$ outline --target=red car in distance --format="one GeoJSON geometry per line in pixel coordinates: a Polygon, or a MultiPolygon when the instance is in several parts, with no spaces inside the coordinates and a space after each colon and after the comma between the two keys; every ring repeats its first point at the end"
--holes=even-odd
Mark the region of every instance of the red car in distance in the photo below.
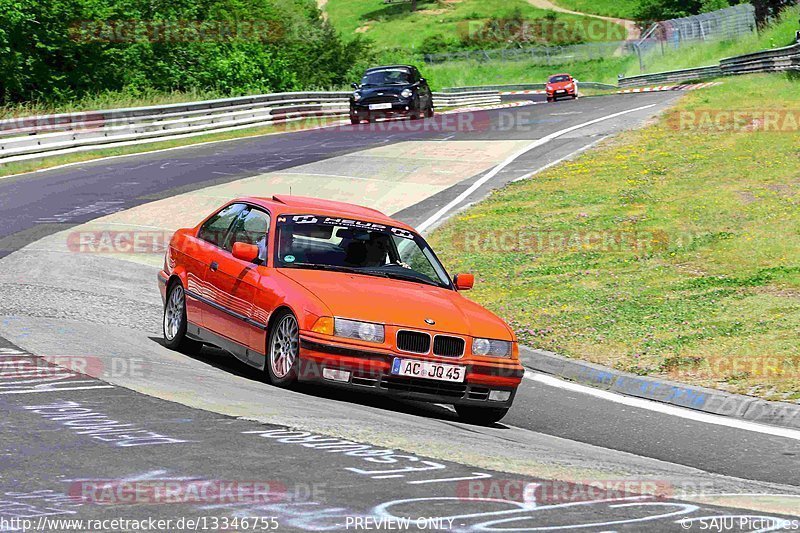
{"type": "Polygon", "coordinates": [[[546,85],[546,90],[545,90],[548,102],[554,102],[560,98],[564,98],[568,97],[575,99],[579,97],[577,81],[569,74],[558,74],[550,77],[546,85]]]}

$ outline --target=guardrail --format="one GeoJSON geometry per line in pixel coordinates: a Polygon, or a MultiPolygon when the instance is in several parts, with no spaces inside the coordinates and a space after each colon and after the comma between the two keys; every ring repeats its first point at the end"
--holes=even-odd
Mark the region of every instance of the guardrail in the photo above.
{"type": "Polygon", "coordinates": [[[619,87],[624,88],[652,84],[679,83],[711,78],[722,77],[722,71],[718,65],[704,67],[663,72],[620,78],[619,81],[619,87]]]}
{"type": "Polygon", "coordinates": [[[736,75],[763,72],[777,72],[793,70],[800,70],[800,43],[790,46],[747,54],[724,59],[720,61],[720,69],[724,75],[736,75]]]}
{"type": "Polygon", "coordinates": [[[652,84],[667,83],[674,83],[716,78],[723,76],[790,71],[800,71],[800,43],[785,47],[766,50],[723,59],[716,65],[698,68],[671,71],[619,78],[619,87],[629,87],[652,84]]]}
{"type": "MultiPolygon", "coordinates": [[[[280,93],[166,105],[94,111],[0,120],[0,164],[16,161],[39,158],[118,145],[151,142],[293,121],[311,117],[346,117],[349,112],[349,91],[337,92],[280,93]]],[[[434,93],[434,106],[439,107],[456,107],[499,104],[501,100],[498,91],[481,90],[458,93],[434,93]]]]}
{"type": "MultiPolygon", "coordinates": [[[[503,92],[515,91],[544,90],[546,82],[540,83],[515,84],[503,85],[471,86],[446,88],[442,89],[443,93],[459,93],[484,90],[503,92]]],[[[606,89],[610,90],[617,89],[617,86],[603,83],[587,81],[578,81],[580,87],[598,89],[606,89]]]]}

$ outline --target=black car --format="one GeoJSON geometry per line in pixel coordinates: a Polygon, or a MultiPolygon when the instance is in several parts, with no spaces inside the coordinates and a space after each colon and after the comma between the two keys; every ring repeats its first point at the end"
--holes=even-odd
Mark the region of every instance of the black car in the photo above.
{"type": "Polygon", "coordinates": [[[427,83],[415,66],[396,65],[371,68],[366,71],[360,84],[353,84],[355,91],[350,98],[350,116],[352,124],[357,124],[364,120],[371,122],[374,118],[397,116],[409,116],[413,119],[433,116],[434,110],[432,93],[427,83]]]}

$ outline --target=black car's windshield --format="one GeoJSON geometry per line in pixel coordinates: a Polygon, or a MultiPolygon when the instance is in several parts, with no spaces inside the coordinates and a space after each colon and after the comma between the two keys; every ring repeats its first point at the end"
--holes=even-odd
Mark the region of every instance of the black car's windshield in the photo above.
{"type": "Polygon", "coordinates": [[[278,218],[276,267],[283,268],[326,270],[395,279],[447,288],[452,288],[446,271],[425,241],[419,236],[404,229],[368,222],[312,215],[287,215],[278,218]]]}
{"type": "Polygon", "coordinates": [[[558,76],[553,76],[549,79],[549,83],[557,83],[566,82],[570,80],[569,76],[563,75],[556,75],[558,76]]]}
{"type": "Polygon", "coordinates": [[[405,69],[387,69],[383,70],[373,71],[367,73],[361,80],[361,84],[366,86],[389,85],[403,85],[411,83],[411,75],[409,71],[405,69]]]}

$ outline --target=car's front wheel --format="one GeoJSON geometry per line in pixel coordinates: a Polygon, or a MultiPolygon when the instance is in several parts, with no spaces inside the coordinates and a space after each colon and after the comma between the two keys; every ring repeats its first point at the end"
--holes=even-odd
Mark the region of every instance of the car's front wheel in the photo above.
{"type": "Polygon", "coordinates": [[[275,318],[268,340],[268,352],[267,371],[271,383],[277,386],[287,388],[296,383],[298,374],[299,362],[299,328],[297,320],[293,313],[287,310],[275,318]]]}
{"type": "Polygon", "coordinates": [[[185,353],[195,353],[202,348],[202,343],[191,339],[187,338],[186,334],[188,322],[187,320],[185,291],[181,283],[176,281],[169,287],[164,308],[163,323],[163,333],[164,343],[167,348],[185,353]]]}
{"type": "Polygon", "coordinates": [[[462,406],[456,405],[455,408],[457,413],[462,421],[480,425],[491,425],[499,421],[506,416],[510,408],[494,408],[467,406],[462,406]]]}

